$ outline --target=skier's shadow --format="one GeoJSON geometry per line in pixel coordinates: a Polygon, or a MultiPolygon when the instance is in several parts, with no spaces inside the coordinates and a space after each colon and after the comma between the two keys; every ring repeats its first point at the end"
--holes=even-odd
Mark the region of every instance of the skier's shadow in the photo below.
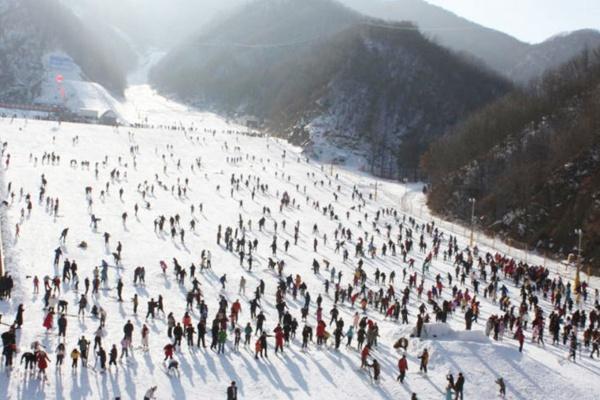
{"type": "MultiPolygon", "coordinates": [[[[183,357],[178,357],[181,368],[181,369],[184,373],[184,374],[192,385],[193,387],[194,383],[192,377],[192,370],[190,364],[187,362],[186,357],[181,356],[183,357]]],[[[175,380],[180,381],[177,379],[171,379],[172,381],[175,380]]]]}
{"type": "Polygon", "coordinates": [[[216,378],[218,379],[219,377],[216,370],[215,363],[208,351],[204,351],[203,354],[205,358],[207,367],[216,378]]]}
{"type": "Polygon", "coordinates": [[[88,369],[86,368],[81,368],[80,375],[81,387],[80,392],[77,393],[78,397],[80,395],[91,394],[91,392],[88,373],[88,369]]]}
{"type": "Polygon", "coordinates": [[[203,382],[206,383],[206,373],[204,369],[201,365],[198,358],[196,349],[195,349],[190,353],[192,354],[192,358],[194,365],[194,371],[196,371],[200,376],[203,382]]]}
{"type": "Polygon", "coordinates": [[[257,364],[262,371],[264,376],[265,376],[269,379],[273,386],[281,389],[281,391],[285,393],[289,399],[293,399],[293,396],[291,392],[295,389],[285,385],[275,367],[268,361],[266,363],[261,361],[257,364]]]}
{"type": "Polygon", "coordinates": [[[110,382],[112,390],[112,392],[114,395],[115,396],[120,396],[120,390],[118,382],[118,379],[116,379],[116,375],[111,372],[109,376],[110,378],[110,382]]]}
{"type": "MultiPolygon", "coordinates": [[[[132,378],[132,372],[127,368],[123,368],[125,378],[125,382],[126,392],[128,393],[129,397],[133,399],[136,398],[136,385],[132,378]]],[[[151,361],[148,365],[148,360],[147,359],[147,363],[150,374],[152,374],[154,370],[154,368],[151,361]]],[[[149,358],[149,354],[145,354],[145,358],[149,358]]]]}
{"type": "Polygon", "coordinates": [[[259,378],[256,370],[254,367],[253,363],[248,361],[248,359],[242,355],[241,357],[246,366],[246,370],[250,375],[252,379],[256,382],[259,378]]]}
{"type": "Polygon", "coordinates": [[[179,379],[171,378],[169,380],[171,384],[173,391],[174,396],[176,399],[180,399],[185,400],[186,398],[186,394],[184,389],[183,388],[179,379]]]}
{"type": "MultiPolygon", "coordinates": [[[[307,383],[303,376],[303,374],[297,364],[292,361],[291,357],[283,356],[283,361],[289,370],[292,376],[297,383],[302,389],[305,392],[310,395],[310,391],[307,383]]],[[[306,363],[302,360],[304,365],[306,366],[306,363]]],[[[291,351],[291,347],[287,350],[291,351]]],[[[291,352],[296,355],[293,351],[291,352]]]]}
{"type": "Polygon", "coordinates": [[[144,286],[137,285],[139,286],[135,286],[136,291],[140,296],[144,297],[148,297],[148,292],[144,286]]]}

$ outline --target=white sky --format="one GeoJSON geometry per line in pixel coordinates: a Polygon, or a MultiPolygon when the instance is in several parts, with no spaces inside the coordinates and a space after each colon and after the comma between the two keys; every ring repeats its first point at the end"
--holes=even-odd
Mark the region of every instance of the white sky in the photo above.
{"type": "Polygon", "coordinates": [[[507,33],[523,41],[534,43],[540,42],[557,33],[585,28],[600,29],[600,0],[425,0],[430,3],[437,5],[476,23],[507,33]]]}

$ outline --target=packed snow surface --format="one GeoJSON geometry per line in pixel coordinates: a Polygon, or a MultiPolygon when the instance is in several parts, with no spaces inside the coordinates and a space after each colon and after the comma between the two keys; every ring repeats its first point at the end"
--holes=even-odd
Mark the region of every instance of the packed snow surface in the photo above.
{"type": "MultiPolygon", "coordinates": [[[[155,95],[146,85],[131,88],[120,111],[129,120],[147,121],[152,127],[136,129],[0,118],[0,139],[7,144],[1,172],[3,198],[9,203],[2,208],[2,230],[8,269],[17,283],[10,302],[0,302],[3,332],[12,321],[18,305],[25,304],[25,322],[17,337],[19,352],[12,372],[0,372],[0,399],[141,399],[148,388],[157,384],[157,399],[221,399],[232,379],[237,382],[241,399],[408,399],[414,391],[422,399],[444,399],[447,373],[464,372],[466,399],[497,399],[497,377],[505,378],[509,399],[599,399],[600,360],[590,360],[587,349],[576,363],[567,361],[567,346],[553,346],[547,332],[545,348],[531,343],[531,329],[527,329],[523,354],[509,331],[500,342],[484,336],[485,322],[490,315],[500,313],[499,307],[480,295],[481,315],[470,333],[465,331],[463,310],[450,315],[447,326],[432,323],[422,339],[410,338],[418,311],[439,272],[446,286],[446,274],[455,270],[452,261],[438,257],[425,275],[425,291],[419,300],[414,289],[410,293],[408,326],[386,318],[370,305],[365,315],[379,325],[378,346],[370,353],[382,366],[381,383],[373,383],[367,370],[361,370],[355,336],[351,348],[333,349],[333,337],[322,348],[311,342],[307,351],[301,351],[301,309],[305,299],[287,294],[285,300],[293,317],[299,321],[298,333],[282,354],[274,355],[274,337],[269,337],[269,359],[254,359],[254,336],[250,346],[233,351],[233,332],[229,330],[225,354],[182,344],[174,357],[180,364],[181,377],[169,376],[163,363],[163,347],[169,342],[165,315],[145,321],[146,302],[162,294],[167,315],[171,311],[180,322],[186,310],[185,296],[192,286],[188,267],[193,263],[208,308],[208,342],[220,295],[232,302],[239,298],[242,308],[239,324],[243,328],[250,319],[248,303],[262,278],[266,286],[262,308],[267,318],[264,326],[271,336],[276,325],[275,295],[278,281],[277,271],[268,267],[268,258],[285,261],[283,277],[299,275],[312,295],[308,323],[315,327],[316,296],[323,294],[323,316],[328,325],[335,285],[325,294],[324,281],[331,278],[323,260],[342,273],[342,288],[350,284],[358,259],[353,253],[357,238],[368,232],[378,250],[374,258],[364,257],[368,289],[388,288],[373,281],[376,268],[388,275],[396,270],[395,289],[398,296],[409,281],[402,282],[402,269],[407,267],[400,254],[383,256],[379,248],[387,241],[385,224],[391,224],[394,239],[403,216],[415,218],[418,225],[434,221],[444,234],[441,249],[446,249],[449,235],[457,235],[459,248],[468,246],[468,231],[429,215],[420,186],[379,181],[359,172],[323,166],[306,159],[299,149],[277,140],[240,134],[244,130],[210,114],[199,113],[155,95]],[[88,294],[88,300],[105,308],[107,316],[103,345],[107,352],[114,343],[119,349],[126,320],[133,322],[133,355],[103,374],[91,355],[88,367],[72,372],[69,355],[81,334],[92,341],[99,322],[87,312],[85,318],[77,318],[77,301],[84,287],[83,282],[104,259],[110,265],[108,278],[97,295],[88,294]],[[77,293],[70,282],[61,285],[60,298],[69,302],[65,366],[55,367],[55,350],[58,343],[56,324],[48,333],[43,326],[43,282],[38,295],[33,293],[32,277],[61,276],[63,258],[77,261],[80,284],[77,293]],[[216,243],[217,226],[237,228],[241,214],[247,240],[259,240],[251,271],[240,266],[239,255],[216,243]],[[18,358],[35,341],[41,342],[51,359],[46,382],[26,373],[18,358]],[[410,339],[407,354],[409,369],[404,385],[396,381],[398,359],[402,353],[392,346],[402,335],[410,339]],[[171,238],[168,221],[164,233],[156,233],[153,221],[162,214],[168,219],[178,214],[186,239],[171,238]],[[345,244],[351,255],[346,263],[335,250],[334,230],[340,225],[351,230],[354,237],[345,244]],[[45,196],[61,200],[55,217],[38,198],[42,176],[48,181],[45,196]],[[427,347],[431,355],[428,375],[419,374],[418,356],[427,347]],[[173,257],[188,271],[184,285],[178,283],[173,272],[173,257]],[[201,250],[212,252],[212,270],[199,271],[201,250]],[[133,284],[133,270],[140,265],[146,268],[145,286],[133,284]],[[142,351],[140,330],[145,322],[150,329],[149,352],[142,351]],[[116,267],[112,255],[119,241],[123,244],[121,267],[116,267]],[[123,302],[118,302],[115,287],[119,276],[124,280],[123,302]],[[61,245],[64,255],[57,269],[53,266],[54,250],[61,245]],[[393,207],[398,215],[383,213],[373,228],[375,211],[393,207]],[[295,203],[280,210],[279,203],[285,191],[295,203]],[[138,313],[134,316],[131,299],[136,292],[141,300],[138,313]],[[44,154],[60,155],[60,163],[41,162],[44,154]],[[237,293],[241,275],[247,280],[245,295],[237,293]],[[250,195],[258,179],[269,188],[250,195]],[[354,186],[366,202],[359,212],[360,199],[351,197],[354,186]],[[25,195],[31,194],[34,209],[27,215],[25,195]],[[90,213],[101,219],[95,232],[90,225],[90,213]],[[298,246],[293,244],[294,224],[300,223],[298,246]],[[58,242],[62,229],[70,228],[64,246],[58,242]],[[278,238],[277,254],[273,257],[270,245],[275,234],[278,238]],[[321,264],[320,274],[314,274],[311,267],[314,258],[321,264]],[[92,203],[90,207],[84,190],[92,186],[92,203]],[[338,220],[321,210],[330,204],[338,220]],[[218,278],[227,273],[226,289],[222,289],[218,278]],[[142,190],[153,185],[155,190],[142,199],[142,190]],[[109,247],[104,246],[103,232],[110,232],[109,247]],[[165,275],[158,264],[162,259],[169,265],[165,275]],[[265,228],[259,232],[258,220],[265,215],[265,228]],[[186,194],[177,194],[188,178],[186,194]],[[6,189],[9,183],[15,195],[11,200],[6,189]],[[292,243],[286,253],[282,247],[286,239],[292,243]],[[229,183],[233,173],[240,186],[229,183]],[[313,238],[318,238],[317,252],[313,251],[313,238]],[[90,161],[89,169],[81,167],[81,161],[90,161]],[[196,220],[195,233],[190,228],[190,220],[196,220]],[[136,218],[133,205],[140,205],[136,218]],[[3,167],[9,153],[10,165],[3,167]],[[86,250],[77,246],[85,240],[86,250]],[[16,223],[21,231],[15,238],[16,223]]],[[[543,259],[512,250],[500,242],[477,236],[480,253],[500,251],[541,264],[543,259]]],[[[418,252],[419,231],[413,230],[414,248],[410,253],[420,282],[422,261],[429,252],[418,252]]],[[[338,306],[347,331],[358,308],[346,301],[338,306]]],[[[548,261],[552,277],[559,273],[568,281],[573,271],[548,261]]],[[[514,305],[520,303],[519,291],[510,279],[503,278],[514,305]]],[[[548,301],[539,299],[547,317],[552,308],[548,301]]],[[[454,279],[459,289],[473,291],[470,278],[463,287],[454,279]]],[[[191,312],[194,327],[200,318],[196,307],[191,312]]],[[[441,298],[448,299],[452,290],[445,288],[441,298]]],[[[431,235],[425,234],[426,241],[431,248],[431,235]]],[[[591,309],[592,294],[584,308],[591,309]]]]}

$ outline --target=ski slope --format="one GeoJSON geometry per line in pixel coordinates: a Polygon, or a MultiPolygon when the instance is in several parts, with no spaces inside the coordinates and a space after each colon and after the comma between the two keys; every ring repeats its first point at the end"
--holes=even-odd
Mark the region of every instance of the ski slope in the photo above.
{"type": "MultiPolygon", "coordinates": [[[[330,399],[335,398],[408,399],[413,391],[422,399],[444,399],[447,373],[466,375],[465,399],[497,399],[496,378],[503,376],[507,384],[508,399],[599,399],[600,362],[585,356],[575,364],[566,360],[567,346],[553,347],[547,334],[545,349],[530,343],[530,328],[522,355],[508,331],[500,343],[489,339],[483,332],[488,315],[500,312],[498,306],[481,297],[481,315],[472,332],[465,332],[462,311],[449,316],[448,326],[437,338],[411,339],[408,350],[409,373],[403,386],[396,379],[399,353],[391,344],[413,331],[420,301],[412,290],[409,305],[409,326],[392,321],[370,308],[366,315],[380,325],[379,345],[371,354],[382,364],[382,382],[373,384],[367,371],[361,370],[355,337],[352,350],[342,345],[339,351],[311,343],[307,352],[300,351],[302,297],[285,297],[291,313],[301,323],[296,337],[282,355],[274,355],[274,338],[269,338],[269,360],[254,360],[254,344],[235,353],[230,331],[224,356],[207,349],[187,348],[185,341],[175,357],[180,363],[181,377],[168,376],[163,365],[163,346],[168,343],[165,316],[145,322],[146,302],[163,294],[166,308],[180,322],[185,310],[185,293],[192,288],[188,276],[183,286],[176,283],[171,260],[175,257],[186,269],[194,262],[198,267],[201,250],[211,250],[213,270],[196,272],[209,312],[209,331],[219,295],[242,302],[241,326],[250,320],[248,303],[261,278],[267,284],[263,301],[267,330],[271,335],[277,321],[274,298],[278,277],[267,265],[276,220],[279,247],[276,258],[285,260],[284,276],[299,274],[313,297],[308,322],[315,327],[315,299],[320,292],[324,298],[323,316],[328,324],[333,290],[326,296],[323,284],[330,277],[321,260],[327,259],[343,275],[341,283],[347,287],[357,262],[353,251],[354,237],[349,245],[350,259],[345,264],[340,253],[335,253],[333,232],[340,222],[357,236],[367,231],[379,249],[385,238],[385,224],[392,223],[395,235],[397,223],[391,215],[383,215],[376,225],[381,233],[374,232],[371,224],[376,210],[395,207],[401,215],[414,216],[419,224],[432,221],[419,186],[379,181],[364,173],[325,166],[306,160],[299,149],[274,139],[242,135],[243,127],[230,125],[215,115],[195,112],[155,95],[147,85],[130,88],[122,113],[156,125],[183,126],[188,130],[112,128],[103,126],[20,120],[0,119],[0,140],[9,143],[1,165],[2,197],[10,203],[2,209],[2,231],[8,270],[17,281],[11,302],[0,302],[3,323],[11,323],[19,303],[25,304],[25,323],[18,335],[18,348],[25,352],[36,339],[48,350],[51,361],[47,383],[26,374],[22,365],[0,373],[0,399],[141,399],[149,386],[158,385],[158,399],[221,399],[231,379],[237,382],[241,399],[330,399]],[[87,314],[84,319],[68,316],[67,359],[62,369],[55,368],[56,326],[47,334],[43,326],[43,284],[40,294],[33,294],[32,277],[61,275],[62,259],[57,270],[52,262],[62,229],[70,228],[63,249],[64,257],[78,261],[81,291],[84,279],[104,260],[110,264],[108,282],[98,296],[87,296],[91,304],[98,303],[108,312],[104,348],[121,343],[123,324],[130,319],[134,325],[134,355],[116,369],[102,374],[97,367],[72,371],[68,355],[82,334],[91,340],[99,322],[87,314]],[[252,271],[239,266],[239,257],[216,243],[217,225],[237,227],[239,215],[253,222],[245,236],[259,241],[252,271]],[[184,243],[165,234],[155,234],[153,222],[159,215],[180,215],[186,234],[184,243]],[[46,195],[60,200],[59,216],[53,217],[38,200],[42,173],[48,181],[46,195]],[[257,192],[253,201],[244,181],[250,176],[269,186],[266,193],[257,192]],[[418,373],[418,354],[426,347],[432,354],[427,377],[418,373]],[[143,322],[150,328],[150,352],[140,351],[140,333],[143,322]],[[146,286],[133,286],[133,268],[146,267],[146,286]],[[145,209],[138,184],[154,185],[154,195],[147,196],[151,209],[145,209]],[[300,240],[285,253],[282,248],[286,239],[293,243],[293,224],[300,221],[300,240]],[[111,254],[119,241],[123,244],[122,268],[115,268],[111,254]],[[360,213],[351,195],[355,185],[367,201],[360,213]],[[286,190],[298,206],[279,209],[279,200],[286,190]],[[56,165],[42,164],[42,154],[55,152],[62,159],[56,165]],[[28,192],[34,198],[31,216],[20,217],[28,192]],[[123,304],[117,301],[115,286],[119,276],[125,283],[123,304]],[[272,211],[262,232],[257,229],[265,205],[272,211]],[[230,175],[244,175],[238,189],[231,194],[230,175]],[[141,299],[137,316],[133,314],[131,299],[136,292],[141,299]],[[177,196],[177,185],[189,178],[186,196],[177,196]],[[101,219],[97,232],[90,228],[90,211],[101,219]],[[331,203],[339,222],[319,210],[331,203]],[[238,283],[242,274],[247,279],[246,294],[238,294],[238,283]],[[321,262],[321,274],[314,275],[310,267],[314,257],[321,262]],[[319,226],[317,253],[313,251],[313,223],[319,226]],[[93,187],[93,206],[88,210],[85,187],[93,187]],[[222,291],[219,276],[227,273],[227,288],[222,291]],[[109,249],[104,247],[103,232],[111,233],[109,249]],[[170,265],[165,276],[159,268],[161,259],[170,265]],[[196,233],[189,231],[189,220],[196,218],[196,233]],[[134,165],[130,146],[139,146],[134,165]],[[109,182],[109,191],[103,201],[99,195],[109,182]],[[6,188],[10,182],[15,197],[11,200],[6,188]],[[90,169],[81,169],[80,161],[90,161],[90,169]],[[117,169],[121,176],[111,180],[110,172],[117,169]],[[9,168],[3,168],[7,152],[10,156],[9,168]],[[201,168],[189,168],[201,157],[201,168]],[[76,246],[82,241],[88,242],[85,250],[76,246]],[[129,213],[125,225],[121,218],[123,212],[129,213]],[[329,241],[323,245],[322,234],[326,233],[329,241]],[[15,237],[16,223],[20,228],[19,238],[15,237]],[[134,204],[141,206],[135,218],[134,204]],[[98,179],[93,173],[98,162],[98,179]],[[239,156],[239,162],[226,161],[239,156]],[[117,191],[124,189],[122,200],[117,191]]],[[[376,268],[387,273],[395,269],[397,294],[408,284],[402,281],[403,257],[378,254],[374,259],[364,258],[369,287],[379,289],[372,277],[376,268]]],[[[444,276],[455,268],[439,256],[425,277],[425,288],[431,287],[437,272],[444,276]]],[[[469,243],[464,228],[434,219],[446,234],[457,234],[460,249],[469,243]]],[[[68,282],[62,286],[61,298],[69,302],[69,315],[76,315],[78,294],[68,282]]],[[[345,303],[338,308],[348,328],[357,309],[345,303]]],[[[478,236],[481,252],[496,247],[506,252],[506,245],[478,236]]],[[[419,277],[425,253],[411,250],[419,277]]],[[[505,280],[510,295],[518,305],[519,292],[509,280],[505,280]]],[[[563,266],[547,263],[551,271],[567,276],[563,266]]],[[[194,327],[200,318],[196,309],[191,313],[194,327]]],[[[546,317],[551,305],[542,299],[546,317]]]]}

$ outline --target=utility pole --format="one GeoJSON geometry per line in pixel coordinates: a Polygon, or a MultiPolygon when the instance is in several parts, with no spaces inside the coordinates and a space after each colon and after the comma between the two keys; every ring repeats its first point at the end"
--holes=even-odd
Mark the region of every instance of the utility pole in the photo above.
{"type": "Polygon", "coordinates": [[[474,225],[475,211],[475,207],[476,199],[474,198],[469,198],[469,202],[470,202],[472,206],[471,209],[471,222],[470,241],[470,245],[471,249],[473,247],[474,235],[474,225]]]}
{"type": "Polygon", "coordinates": [[[579,298],[580,286],[580,277],[581,261],[582,245],[583,231],[580,227],[574,231],[578,236],[578,246],[577,251],[578,249],[576,265],[575,285],[575,289],[577,292],[578,299],[579,298]]]}
{"type": "Polygon", "coordinates": [[[377,201],[378,187],[378,183],[376,180],[375,185],[375,189],[374,200],[377,201]]]}

